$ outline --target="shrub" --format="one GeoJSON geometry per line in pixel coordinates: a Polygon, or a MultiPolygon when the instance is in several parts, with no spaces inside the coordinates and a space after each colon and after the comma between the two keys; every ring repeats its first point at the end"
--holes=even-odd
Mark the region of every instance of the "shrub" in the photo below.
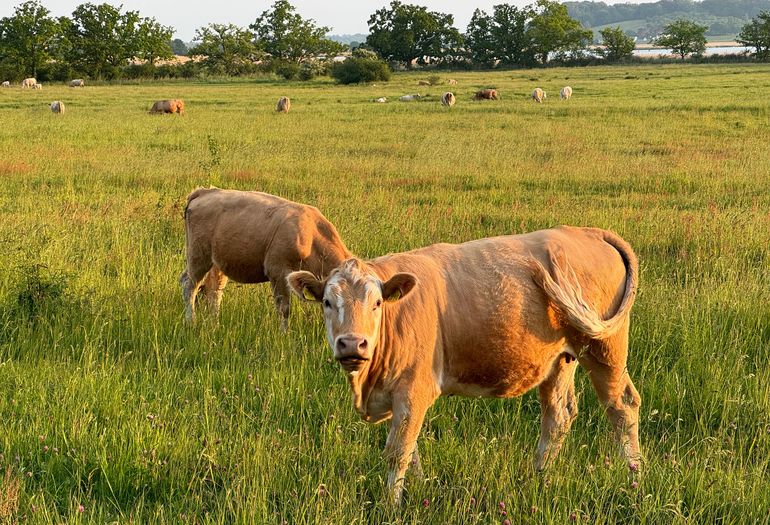
{"type": "Polygon", "coordinates": [[[438,75],[432,75],[427,78],[427,79],[431,86],[433,86],[437,85],[441,83],[441,77],[438,75]]]}
{"type": "Polygon", "coordinates": [[[391,71],[387,64],[379,59],[350,57],[343,62],[334,63],[331,69],[331,76],[340,83],[345,84],[378,81],[388,81],[391,76],[391,71]]]}
{"type": "Polygon", "coordinates": [[[281,76],[287,80],[294,80],[299,76],[300,72],[300,65],[294,62],[279,60],[273,61],[273,68],[276,74],[281,76]]]}
{"type": "Polygon", "coordinates": [[[301,64],[298,76],[300,80],[305,81],[312,80],[314,77],[327,75],[329,71],[329,66],[328,62],[322,61],[313,61],[311,62],[305,62],[301,64]]]}

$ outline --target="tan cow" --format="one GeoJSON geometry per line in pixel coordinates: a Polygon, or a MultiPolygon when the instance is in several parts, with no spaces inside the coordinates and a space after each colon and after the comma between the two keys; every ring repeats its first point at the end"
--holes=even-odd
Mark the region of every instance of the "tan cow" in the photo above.
{"type": "Polygon", "coordinates": [[[85,83],[83,79],[74,79],[69,82],[69,87],[75,88],[76,87],[84,87],[85,83]]]}
{"type": "Polygon", "coordinates": [[[476,92],[474,96],[474,100],[498,100],[499,96],[497,90],[493,89],[484,89],[476,92]]]}
{"type": "Polygon", "coordinates": [[[33,89],[38,90],[42,90],[43,86],[41,83],[35,83],[32,87],[33,89]]]}
{"type": "Polygon", "coordinates": [[[571,99],[573,91],[571,87],[570,86],[566,86],[561,89],[560,94],[560,98],[564,100],[568,100],[571,99]]]}
{"type": "Polygon", "coordinates": [[[34,86],[38,84],[36,80],[37,79],[29,77],[31,78],[27,78],[22,81],[22,88],[34,88],[34,86]]]}
{"type": "Polygon", "coordinates": [[[450,107],[454,106],[456,102],[456,98],[454,94],[450,92],[447,92],[442,95],[441,102],[441,104],[444,106],[450,107]]]}
{"type": "Polygon", "coordinates": [[[278,112],[289,113],[291,106],[291,102],[289,98],[284,96],[279,99],[276,106],[276,111],[278,112]]]}
{"type": "Polygon", "coordinates": [[[547,93],[546,95],[545,91],[540,88],[535,88],[531,96],[531,98],[535,101],[539,103],[542,103],[547,97],[547,93]]]}
{"type": "Polygon", "coordinates": [[[5,88],[11,87],[10,86],[10,81],[3,81],[2,83],[2,87],[5,88]]]}
{"type": "Polygon", "coordinates": [[[65,106],[63,102],[59,101],[55,101],[50,104],[50,108],[52,112],[57,114],[61,114],[65,112],[65,106]]]}
{"type": "Polygon", "coordinates": [[[428,81],[424,80],[419,80],[418,82],[418,86],[429,86],[432,84],[428,81]]]}
{"type": "Polygon", "coordinates": [[[447,82],[447,84],[453,86],[457,85],[457,81],[454,79],[449,79],[447,82]]]}
{"type": "Polygon", "coordinates": [[[186,319],[193,320],[196,295],[203,283],[206,298],[214,313],[218,313],[223,290],[229,278],[239,283],[271,283],[275,303],[285,328],[289,317],[291,294],[287,286],[286,277],[291,271],[303,269],[324,277],[342,261],[351,256],[336,229],[315,207],[300,204],[265,193],[201,188],[194,191],[188,196],[185,211],[186,246],[187,267],[180,276],[186,307],[186,319]]]}
{"type": "Polygon", "coordinates": [[[166,100],[159,100],[154,103],[149,112],[151,114],[162,114],[167,113],[172,114],[176,113],[183,114],[185,107],[184,101],[180,99],[168,99],[166,100]]]}
{"type": "Polygon", "coordinates": [[[304,270],[288,275],[288,283],[297,295],[322,304],[328,340],[335,358],[345,372],[352,391],[354,407],[365,421],[374,423],[392,419],[384,453],[389,466],[388,486],[398,502],[410,458],[418,466],[417,438],[427,410],[442,394],[509,398],[539,387],[542,417],[535,467],[543,470],[557,454],[578,410],[573,382],[577,363],[586,369],[634,471],[639,460],[638,413],[641,401],[626,369],[630,312],[638,284],[638,262],[630,246],[614,233],[598,229],[562,227],[522,235],[488,238],[457,245],[439,244],[366,262],[350,258],[322,281],[304,270]]]}

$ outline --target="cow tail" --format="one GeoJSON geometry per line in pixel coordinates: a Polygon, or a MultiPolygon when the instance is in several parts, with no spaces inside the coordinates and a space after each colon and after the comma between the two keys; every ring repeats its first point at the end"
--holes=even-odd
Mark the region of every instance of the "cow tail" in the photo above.
{"type": "Polygon", "coordinates": [[[609,338],[617,332],[627,318],[633,305],[638,287],[638,261],[630,245],[615,233],[598,229],[593,231],[607,243],[617,250],[623,261],[626,271],[626,279],[623,299],[616,312],[609,319],[603,319],[584,299],[579,281],[573,269],[563,256],[560,249],[549,253],[549,260],[553,276],[540,262],[533,258],[529,259],[535,281],[562,313],[569,324],[590,338],[600,340],[609,338]]]}

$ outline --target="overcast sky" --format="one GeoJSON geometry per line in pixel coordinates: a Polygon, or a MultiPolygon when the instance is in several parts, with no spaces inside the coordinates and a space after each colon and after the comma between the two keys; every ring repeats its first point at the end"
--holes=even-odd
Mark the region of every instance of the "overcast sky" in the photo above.
{"type": "MultiPolygon", "coordinates": [[[[272,5],[274,0],[174,0],[122,0],[124,10],[138,10],[143,17],[154,17],[161,23],[175,28],[177,37],[187,41],[192,40],[196,28],[212,23],[232,23],[242,26],[247,26],[272,5]]],[[[334,34],[367,33],[367,18],[377,9],[389,4],[391,0],[290,0],[302,16],[315,19],[320,25],[329,26],[334,34]]],[[[470,0],[466,1],[438,0],[406,0],[406,2],[427,6],[430,10],[454,13],[456,26],[463,32],[475,8],[491,11],[493,5],[501,3],[506,0],[470,0]]],[[[76,6],[89,0],[42,0],[43,4],[56,16],[70,15],[76,6]]],[[[22,0],[0,0],[0,17],[12,14],[14,6],[19,4],[22,0]]],[[[532,4],[535,0],[507,0],[512,4],[520,6],[532,4]]],[[[120,5],[121,0],[109,0],[112,5],[120,5]]],[[[633,3],[657,1],[653,0],[637,0],[633,3]]],[[[96,5],[104,0],[90,0],[96,5]]],[[[622,2],[607,0],[611,4],[622,2]]]]}

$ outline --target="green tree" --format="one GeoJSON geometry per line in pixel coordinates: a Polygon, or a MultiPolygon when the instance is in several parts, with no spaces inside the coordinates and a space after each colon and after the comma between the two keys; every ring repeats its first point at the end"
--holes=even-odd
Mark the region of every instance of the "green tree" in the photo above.
{"type": "Polygon", "coordinates": [[[737,37],[737,42],[745,46],[754,48],[756,56],[759,60],[768,60],[770,57],[770,12],[764,11],[759,14],[749,23],[744,26],[737,37]]]}
{"type": "Polygon", "coordinates": [[[415,60],[422,63],[432,60],[447,61],[459,56],[463,41],[462,37],[457,29],[453,27],[453,15],[428,11],[425,7],[402,3],[397,0],[393,0],[390,5],[375,12],[368,20],[369,32],[366,44],[386,60],[401,62],[410,67],[415,60]]]}
{"type": "Polygon", "coordinates": [[[493,22],[491,31],[498,58],[505,64],[531,65],[534,61],[534,47],[529,27],[535,13],[531,6],[520,8],[506,4],[494,5],[493,22]]]}
{"type": "Polygon", "coordinates": [[[140,21],[135,37],[137,39],[136,44],[136,57],[146,60],[150,64],[154,65],[158,59],[170,59],[174,57],[174,53],[171,47],[171,37],[174,33],[174,29],[170,27],[161,25],[153,18],[146,18],[140,21]]]}
{"type": "Polygon", "coordinates": [[[127,64],[129,60],[137,56],[141,50],[139,35],[139,30],[142,20],[137,11],[121,12],[123,6],[115,7],[106,3],[97,5],[89,3],[78,5],[69,22],[65,26],[64,35],[67,41],[66,57],[75,69],[94,78],[114,78],[120,74],[120,68],[127,64]]]}
{"type": "Polygon", "coordinates": [[[231,24],[211,24],[196,30],[195,41],[198,43],[189,50],[189,56],[200,55],[205,57],[202,64],[209,73],[219,75],[238,75],[250,72],[253,68],[254,62],[261,58],[262,54],[254,43],[252,33],[247,29],[231,24]]]}
{"type": "Polygon", "coordinates": [[[179,38],[171,40],[170,44],[172,51],[175,55],[183,55],[181,56],[187,55],[189,50],[187,44],[179,38]]]}
{"type": "Polygon", "coordinates": [[[603,47],[598,50],[598,53],[610,62],[615,62],[621,60],[626,59],[631,57],[635,48],[635,43],[633,39],[624,33],[620,27],[608,27],[601,30],[600,34],[602,38],[603,47]]]}
{"type": "Polygon", "coordinates": [[[493,65],[497,58],[496,47],[492,35],[492,18],[484,11],[477,8],[474,12],[466,30],[465,38],[466,48],[472,63],[488,66],[493,65]]]}
{"type": "Polygon", "coordinates": [[[581,23],[570,17],[567,9],[564,5],[552,0],[538,0],[534,6],[535,15],[529,25],[529,34],[533,43],[533,51],[535,55],[543,64],[547,63],[552,53],[560,58],[564,58],[581,54],[593,40],[593,32],[583,27],[581,23]]]}
{"type": "Polygon", "coordinates": [[[271,10],[264,11],[249,28],[254,31],[257,46],[265,51],[275,59],[300,63],[320,55],[335,55],[348,49],[348,46],[339,43],[326,38],[331,28],[316,25],[314,20],[302,18],[287,0],[277,0],[273,5],[271,10]]]}
{"type": "Polygon", "coordinates": [[[19,75],[36,77],[39,67],[54,57],[55,42],[60,30],[59,22],[50,16],[50,11],[37,0],[29,0],[15,7],[13,15],[0,19],[0,62],[13,67],[19,75]]]}
{"type": "Polygon", "coordinates": [[[655,40],[655,45],[667,48],[670,48],[684,60],[689,54],[700,55],[705,51],[707,41],[705,36],[708,26],[698,24],[689,20],[683,19],[678,19],[665,27],[662,35],[655,40]]]}

